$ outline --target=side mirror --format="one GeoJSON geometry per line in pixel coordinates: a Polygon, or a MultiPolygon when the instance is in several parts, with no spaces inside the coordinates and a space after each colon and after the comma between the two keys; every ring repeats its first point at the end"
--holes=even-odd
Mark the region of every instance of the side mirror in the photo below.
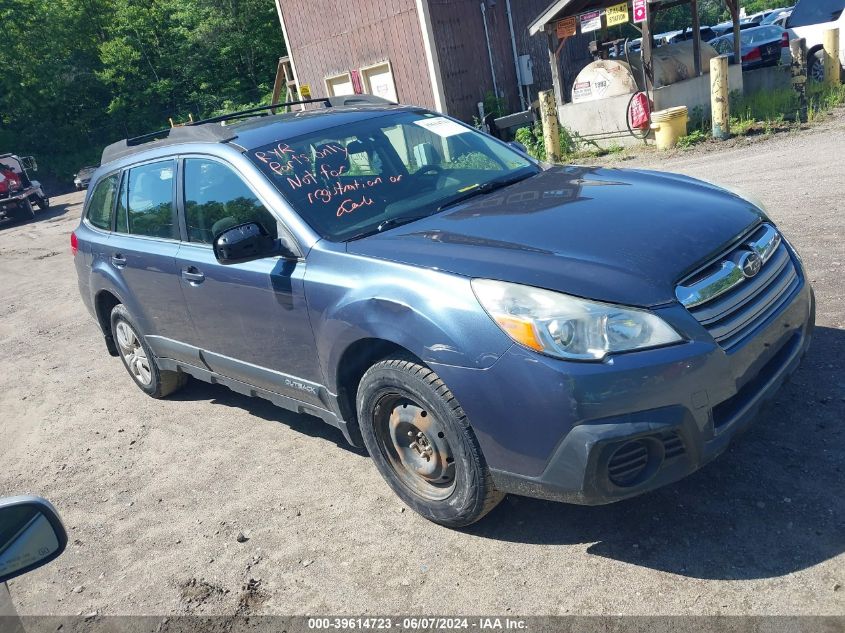
{"type": "Polygon", "coordinates": [[[290,258],[296,258],[297,256],[293,249],[282,239],[274,239],[261,224],[254,222],[249,222],[225,229],[213,238],[213,249],[216,259],[222,264],[232,264],[241,263],[278,255],[290,258]]]}
{"type": "Polygon", "coordinates": [[[43,498],[31,496],[18,496],[0,500],[0,584],[46,564],[58,557],[65,549],[67,542],[67,534],[55,508],[43,498]]]}
{"type": "Polygon", "coordinates": [[[508,143],[511,147],[524,154],[528,154],[527,147],[523,144],[517,141],[512,141],[508,143]]]}

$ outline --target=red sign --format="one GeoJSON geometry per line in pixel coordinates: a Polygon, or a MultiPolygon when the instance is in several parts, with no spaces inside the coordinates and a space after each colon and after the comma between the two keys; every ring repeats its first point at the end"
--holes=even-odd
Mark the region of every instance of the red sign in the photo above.
{"type": "Polygon", "coordinates": [[[640,23],[645,21],[647,16],[646,0],[633,0],[633,21],[636,23],[640,23]]]}
{"type": "Polygon", "coordinates": [[[575,16],[571,16],[555,22],[557,38],[563,40],[576,34],[577,30],[575,16]]]}

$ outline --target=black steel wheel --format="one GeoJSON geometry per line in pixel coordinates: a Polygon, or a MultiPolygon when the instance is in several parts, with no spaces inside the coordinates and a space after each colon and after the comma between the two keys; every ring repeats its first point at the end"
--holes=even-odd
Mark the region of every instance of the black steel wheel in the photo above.
{"type": "Polygon", "coordinates": [[[403,483],[421,497],[431,500],[442,500],[448,498],[454,491],[456,483],[453,451],[446,436],[446,429],[441,421],[413,400],[399,393],[387,393],[379,400],[373,413],[373,426],[380,450],[403,483]]]}
{"type": "Polygon", "coordinates": [[[410,357],[387,358],[375,364],[364,374],[359,385],[357,401],[358,420],[365,444],[379,472],[394,491],[408,506],[429,520],[450,527],[466,526],[480,519],[497,505],[504,495],[495,489],[490,473],[468,420],[458,402],[436,373],[410,357]]]}

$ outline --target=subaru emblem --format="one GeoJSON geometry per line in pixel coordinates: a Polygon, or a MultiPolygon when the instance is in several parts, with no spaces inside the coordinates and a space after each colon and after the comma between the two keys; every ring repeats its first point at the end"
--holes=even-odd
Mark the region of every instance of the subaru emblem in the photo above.
{"type": "Polygon", "coordinates": [[[763,261],[759,254],[753,251],[749,251],[742,255],[739,261],[739,265],[743,275],[747,278],[752,278],[758,274],[762,267],[763,261]]]}

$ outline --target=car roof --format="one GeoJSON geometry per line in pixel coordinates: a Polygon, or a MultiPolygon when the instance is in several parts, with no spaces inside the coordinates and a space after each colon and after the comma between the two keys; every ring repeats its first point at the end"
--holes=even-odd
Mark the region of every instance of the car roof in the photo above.
{"type": "Polygon", "coordinates": [[[191,143],[232,143],[244,150],[248,150],[321,130],[350,124],[400,111],[416,111],[424,110],[415,106],[398,105],[370,95],[349,96],[309,101],[324,101],[327,107],[316,108],[277,114],[268,114],[271,105],[181,126],[173,127],[111,144],[103,150],[101,165],[156,148],[191,143]]]}
{"type": "Polygon", "coordinates": [[[237,136],[233,142],[248,151],[268,144],[327,129],[356,123],[360,121],[380,117],[400,111],[421,110],[414,106],[390,105],[392,106],[362,106],[307,110],[301,112],[287,113],[258,118],[228,126],[237,136]]]}

